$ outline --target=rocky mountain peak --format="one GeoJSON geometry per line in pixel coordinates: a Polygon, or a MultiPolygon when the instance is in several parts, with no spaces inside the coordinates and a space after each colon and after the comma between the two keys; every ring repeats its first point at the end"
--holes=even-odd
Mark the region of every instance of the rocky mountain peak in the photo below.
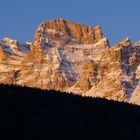
{"type": "Polygon", "coordinates": [[[132,44],[130,38],[126,38],[122,40],[116,44],[112,46],[112,48],[117,49],[119,49],[132,46],[132,44]]]}
{"type": "Polygon", "coordinates": [[[38,38],[42,37],[45,40],[46,37],[48,42],[49,39],[49,41],[53,40],[54,41],[58,41],[62,42],[66,44],[74,44],[78,43],[87,44],[93,44],[97,42],[104,37],[103,32],[102,34],[101,27],[99,26],[94,27],[78,24],[71,21],[67,21],[63,19],[57,19],[53,20],[49,20],[51,21],[41,23],[37,29],[35,33],[35,42],[38,38]]]}
{"type": "Polygon", "coordinates": [[[51,89],[63,91],[70,92],[84,96],[99,97],[138,104],[140,104],[140,41],[135,43],[131,42],[129,38],[124,39],[111,47],[107,38],[103,34],[100,26],[93,27],[75,23],[71,21],[69,21],[62,19],[55,19],[46,22],[42,22],[37,29],[35,33],[33,42],[29,43],[22,43],[18,41],[9,38],[5,38],[0,41],[0,83],[13,84],[24,86],[35,87],[43,89],[51,89]]]}
{"type": "Polygon", "coordinates": [[[24,53],[29,51],[30,47],[30,44],[28,43],[22,43],[16,40],[6,37],[0,41],[0,45],[5,52],[11,54],[22,54],[24,51],[24,53]]]}

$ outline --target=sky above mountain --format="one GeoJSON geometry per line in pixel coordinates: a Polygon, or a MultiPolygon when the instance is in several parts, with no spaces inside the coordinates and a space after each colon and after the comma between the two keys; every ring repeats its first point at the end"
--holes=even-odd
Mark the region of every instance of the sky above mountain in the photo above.
{"type": "Polygon", "coordinates": [[[134,41],[140,40],[140,7],[139,9],[140,1],[138,0],[115,0],[117,1],[109,0],[54,0],[1,0],[0,15],[0,39],[1,39],[7,36],[21,41],[32,41],[35,30],[42,21],[46,21],[52,19],[59,18],[63,18],[67,20],[71,20],[75,22],[92,26],[101,25],[103,32],[109,39],[111,44],[117,43],[124,38],[129,37],[134,41]]]}

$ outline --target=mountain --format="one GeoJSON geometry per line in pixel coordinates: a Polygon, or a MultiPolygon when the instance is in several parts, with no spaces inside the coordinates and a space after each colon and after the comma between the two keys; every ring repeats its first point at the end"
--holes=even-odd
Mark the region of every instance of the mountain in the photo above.
{"type": "Polygon", "coordinates": [[[103,33],[100,26],[92,27],[84,25],[78,24],[62,19],[49,20],[51,21],[41,23],[35,32],[33,42],[29,43],[23,43],[13,40],[9,38],[5,38],[0,41],[0,83],[9,84],[14,84],[22,86],[33,87],[50,90],[51,89],[58,90],[64,92],[78,94],[82,96],[98,97],[107,98],[105,99],[127,102],[135,104],[140,105],[140,41],[134,43],[128,38],[127,38],[112,46],[111,47],[107,38],[103,33]]]}

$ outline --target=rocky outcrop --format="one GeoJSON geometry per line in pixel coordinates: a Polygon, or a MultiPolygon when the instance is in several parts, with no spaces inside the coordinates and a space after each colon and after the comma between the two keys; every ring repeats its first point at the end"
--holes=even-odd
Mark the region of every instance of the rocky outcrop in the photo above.
{"type": "Polygon", "coordinates": [[[79,77],[76,84],[75,85],[76,88],[80,88],[80,90],[84,91],[82,92],[87,92],[90,88],[96,85],[98,81],[97,82],[98,78],[97,80],[98,65],[96,65],[94,61],[89,59],[90,60],[85,60],[83,64],[83,67],[82,72],[79,77]]]}
{"type": "Polygon", "coordinates": [[[23,86],[33,87],[45,89],[52,89],[70,92],[84,96],[99,97],[132,103],[140,105],[140,42],[132,43],[128,37],[111,47],[107,38],[103,34],[101,30],[100,26],[92,27],[84,25],[78,24],[62,19],[57,19],[46,22],[41,23],[35,32],[34,40],[30,43],[23,43],[13,40],[9,38],[5,38],[0,41],[0,83],[11,84],[15,84],[23,86]]]}
{"type": "Polygon", "coordinates": [[[34,42],[39,43],[37,44],[43,45],[41,40],[45,40],[46,45],[50,45],[53,39],[53,43],[54,41],[58,41],[62,44],[73,44],[80,43],[89,44],[93,44],[97,42],[104,37],[101,30],[100,26],[96,26],[95,28],[92,27],[79,24],[76,24],[70,21],[67,21],[63,19],[58,19],[50,21],[41,23],[37,30],[36,29],[35,35],[34,42]],[[47,40],[46,38],[47,36],[47,40]]]}

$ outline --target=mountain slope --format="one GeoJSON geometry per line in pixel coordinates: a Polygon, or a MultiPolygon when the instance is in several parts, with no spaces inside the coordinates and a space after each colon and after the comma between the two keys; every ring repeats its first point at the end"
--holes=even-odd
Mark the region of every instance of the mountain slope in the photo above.
{"type": "Polygon", "coordinates": [[[32,43],[21,43],[17,41],[7,38],[3,39],[0,43],[0,83],[15,84],[23,86],[34,87],[45,89],[51,89],[63,91],[70,92],[84,96],[99,97],[138,104],[140,104],[140,59],[140,42],[133,43],[129,38],[125,39],[111,47],[107,38],[103,34],[100,26],[92,27],[84,25],[78,24],[62,19],[56,19],[50,21],[41,23],[35,32],[34,39],[32,43]]]}

